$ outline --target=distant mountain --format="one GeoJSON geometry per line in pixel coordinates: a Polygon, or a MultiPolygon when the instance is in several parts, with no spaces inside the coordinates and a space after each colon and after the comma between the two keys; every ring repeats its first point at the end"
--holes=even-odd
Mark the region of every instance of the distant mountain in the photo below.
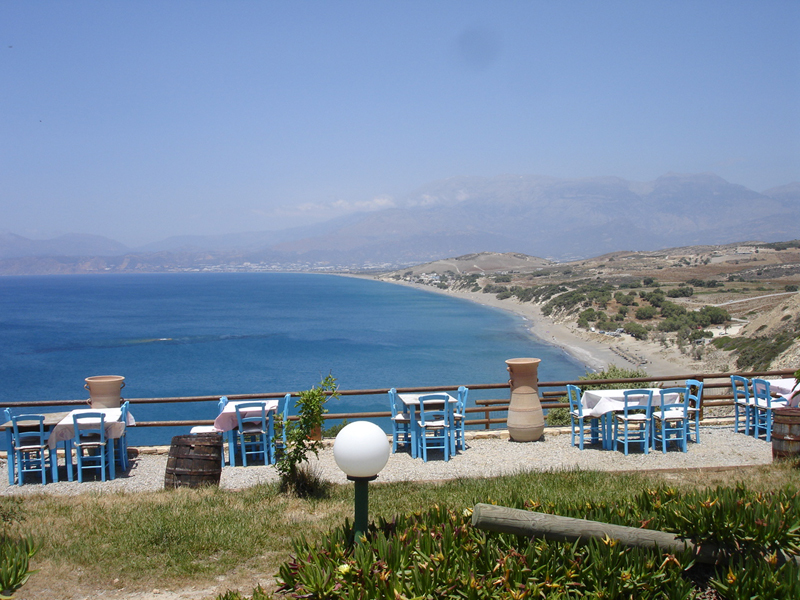
{"type": "Polygon", "coordinates": [[[667,174],[651,182],[633,182],[614,177],[571,179],[510,175],[494,177],[456,177],[431,183],[397,200],[394,208],[350,215],[311,226],[272,232],[252,232],[211,236],[179,236],[133,250],[100,236],[74,235],[43,241],[29,240],[13,234],[0,234],[0,258],[49,257],[49,264],[34,265],[29,261],[0,265],[0,273],[41,272],[79,272],[83,269],[126,271],[170,270],[176,268],[205,268],[209,265],[241,265],[247,263],[279,268],[283,265],[332,266],[386,265],[395,268],[480,252],[517,253],[560,261],[588,258],[622,250],[654,250],[684,246],[724,244],[743,240],[784,241],[800,238],[800,183],[795,182],[759,193],[711,174],[667,174]],[[57,257],[121,257],[125,260],[89,261],[61,260],[57,257]]]}
{"type": "Polygon", "coordinates": [[[11,233],[0,232],[0,258],[13,258],[59,256],[119,256],[128,252],[129,248],[120,243],[102,236],[85,234],[67,234],[47,240],[33,240],[11,233]]]}
{"type": "Polygon", "coordinates": [[[341,227],[361,217],[361,212],[341,217],[322,223],[276,231],[244,232],[240,233],[213,235],[195,235],[173,236],[160,241],[137,247],[135,251],[139,253],[146,252],[207,252],[212,251],[235,252],[262,251],[280,243],[321,235],[331,228],[341,227]]]}
{"type": "Polygon", "coordinates": [[[276,245],[274,249],[307,257],[333,257],[367,253],[377,260],[403,259],[413,262],[422,262],[476,251],[515,252],[561,260],[582,258],[619,250],[651,250],[668,247],[723,243],[744,239],[771,241],[795,239],[800,231],[800,204],[794,194],[796,184],[774,189],[769,197],[711,174],[685,175],[670,173],[652,182],[638,183],[612,177],[566,180],[542,177],[506,176],[491,178],[463,177],[434,183],[402,199],[399,208],[371,213],[322,237],[308,238],[276,245]]]}

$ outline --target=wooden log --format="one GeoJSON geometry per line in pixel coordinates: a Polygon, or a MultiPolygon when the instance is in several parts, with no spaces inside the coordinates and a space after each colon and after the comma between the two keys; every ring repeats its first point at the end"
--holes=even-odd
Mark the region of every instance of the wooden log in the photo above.
{"type": "MultiPolygon", "coordinates": [[[[502,533],[508,533],[531,538],[543,538],[554,541],[584,542],[590,539],[614,539],[627,546],[643,548],[657,548],[666,552],[682,552],[688,549],[694,553],[696,562],[708,564],[717,564],[725,562],[734,551],[709,542],[700,546],[671,533],[617,525],[600,522],[529,511],[488,504],[475,504],[472,515],[472,525],[481,529],[502,533]]],[[[800,556],[781,555],[778,560],[800,562],[800,556]]]]}

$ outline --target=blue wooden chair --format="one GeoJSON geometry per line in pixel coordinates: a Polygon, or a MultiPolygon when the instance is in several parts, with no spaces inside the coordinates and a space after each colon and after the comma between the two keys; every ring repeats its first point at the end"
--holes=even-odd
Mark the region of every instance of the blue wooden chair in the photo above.
{"type": "Polygon", "coordinates": [[[694,433],[694,439],[695,443],[700,443],[699,437],[700,417],[702,409],[703,392],[704,382],[693,379],[686,379],[686,386],[688,390],[688,405],[687,409],[689,418],[687,422],[687,432],[688,440],[694,433]]]}
{"type": "Polygon", "coordinates": [[[624,407],[622,411],[613,413],[613,436],[615,450],[622,442],[625,456],[629,454],[629,444],[642,444],[643,454],[648,454],[652,441],[651,431],[652,409],[652,390],[642,389],[624,390],[624,407]]]}
{"type": "Polygon", "coordinates": [[[412,418],[410,412],[406,410],[405,406],[399,398],[395,388],[391,388],[388,393],[390,401],[392,433],[392,452],[396,454],[399,444],[409,447],[412,458],[416,458],[416,436],[412,434],[412,430],[411,426],[412,418]]]}
{"type": "Polygon", "coordinates": [[[762,430],[765,436],[765,441],[770,442],[773,422],[773,409],[785,406],[786,400],[776,400],[771,397],[770,383],[766,380],[758,378],[753,378],[751,382],[752,397],[753,403],[753,414],[752,419],[755,437],[760,438],[762,430]]]}
{"type": "Polygon", "coordinates": [[[116,442],[117,446],[116,450],[117,458],[117,462],[122,471],[127,471],[129,467],[127,437],[127,424],[129,405],[129,401],[124,401],[121,406],[121,421],[124,425],[124,429],[122,434],[116,442]]]}
{"type": "Polygon", "coordinates": [[[750,392],[750,385],[748,379],[737,375],[730,375],[734,403],[735,423],[735,432],[739,433],[740,412],[743,411],[744,427],[744,433],[749,436],[752,424],[753,404],[750,392]]]}
{"type": "MultiPolygon", "coordinates": [[[[73,415],[74,436],[70,444],[75,451],[78,477],[78,481],[83,482],[83,469],[94,469],[99,471],[102,481],[106,481],[106,470],[113,481],[115,473],[114,442],[106,438],[105,427],[105,414],[101,412],[86,412],[73,415]]],[[[68,467],[71,471],[71,458],[68,462],[68,467]]]]}
{"type": "Polygon", "coordinates": [[[248,467],[248,456],[255,458],[260,456],[265,464],[271,464],[272,460],[271,446],[274,435],[274,417],[271,410],[268,415],[264,402],[241,402],[235,406],[238,425],[236,435],[241,454],[243,467],[248,467]]]}
{"type": "Polygon", "coordinates": [[[466,407],[468,395],[468,388],[465,386],[458,387],[457,400],[453,415],[453,422],[455,433],[453,440],[453,445],[450,452],[454,453],[458,450],[465,450],[465,435],[466,407]]]}
{"type": "Polygon", "coordinates": [[[47,481],[47,468],[52,469],[53,481],[57,481],[56,462],[53,451],[47,444],[47,436],[45,432],[43,415],[28,414],[11,417],[13,432],[13,452],[9,452],[9,464],[12,460],[16,469],[18,486],[23,485],[26,473],[40,473],[43,486],[47,481]]]}
{"type": "Polygon", "coordinates": [[[578,439],[578,446],[580,450],[584,450],[586,422],[588,419],[591,433],[591,443],[598,443],[602,434],[600,424],[600,417],[584,416],[581,401],[582,392],[580,388],[570,384],[566,386],[569,405],[571,433],[571,445],[576,446],[576,436],[578,439]]]}
{"type": "Polygon", "coordinates": [[[660,406],[652,409],[652,429],[653,447],[655,448],[659,441],[661,444],[662,453],[666,453],[668,444],[673,441],[679,442],[682,452],[687,452],[688,392],[687,388],[674,387],[660,390],[660,406]],[[678,399],[674,401],[668,401],[668,395],[678,394],[678,399]]]}
{"type": "Polygon", "coordinates": [[[422,454],[424,462],[428,461],[428,450],[440,448],[443,452],[444,460],[449,461],[453,442],[451,437],[455,434],[453,426],[453,416],[454,408],[453,403],[449,402],[450,396],[446,394],[424,394],[419,397],[419,416],[416,423],[419,450],[422,454]]]}

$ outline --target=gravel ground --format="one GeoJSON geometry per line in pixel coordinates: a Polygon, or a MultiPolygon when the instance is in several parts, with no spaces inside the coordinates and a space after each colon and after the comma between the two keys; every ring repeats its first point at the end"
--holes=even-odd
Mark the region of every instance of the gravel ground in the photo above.
{"type": "MultiPolygon", "coordinates": [[[[467,448],[447,462],[442,461],[441,452],[434,453],[427,463],[404,452],[393,453],[377,481],[432,481],[509,474],[525,471],[536,471],[574,469],[616,471],[727,467],[768,464],[772,461],[771,443],[733,432],[732,426],[701,427],[700,444],[690,443],[686,454],[674,447],[666,454],[651,451],[647,456],[638,450],[626,456],[620,451],[606,451],[587,445],[583,451],[571,446],[569,433],[547,431],[543,440],[530,443],[517,443],[509,440],[506,432],[468,434],[467,448]]],[[[64,494],[133,492],[163,489],[168,448],[145,449],[131,460],[131,467],[127,473],[117,473],[117,479],[110,481],[61,482],[44,485],[34,483],[36,476],[28,475],[24,486],[9,486],[5,460],[0,467],[0,495],[41,493],[64,494]]],[[[239,489],[277,479],[275,468],[271,466],[223,468],[220,485],[224,489],[239,489]]],[[[347,483],[346,478],[334,462],[331,441],[326,443],[314,465],[322,477],[335,483],[347,483]]],[[[65,480],[66,474],[63,466],[59,476],[65,480]]]]}

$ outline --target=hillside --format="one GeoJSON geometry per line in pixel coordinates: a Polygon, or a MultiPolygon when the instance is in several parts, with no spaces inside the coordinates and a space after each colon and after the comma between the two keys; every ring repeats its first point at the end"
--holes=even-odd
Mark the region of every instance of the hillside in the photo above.
{"type": "Polygon", "coordinates": [[[762,368],[800,368],[800,242],[773,244],[740,244],[684,247],[655,252],[617,252],[586,260],[556,263],[515,254],[475,255],[431,263],[382,275],[380,279],[432,286],[439,291],[484,296],[510,307],[534,304],[550,322],[562,325],[583,339],[602,344],[619,356],[621,362],[645,364],[635,357],[656,354],[686,368],[699,371],[762,368]],[[481,257],[481,268],[467,268],[481,257]]]}

